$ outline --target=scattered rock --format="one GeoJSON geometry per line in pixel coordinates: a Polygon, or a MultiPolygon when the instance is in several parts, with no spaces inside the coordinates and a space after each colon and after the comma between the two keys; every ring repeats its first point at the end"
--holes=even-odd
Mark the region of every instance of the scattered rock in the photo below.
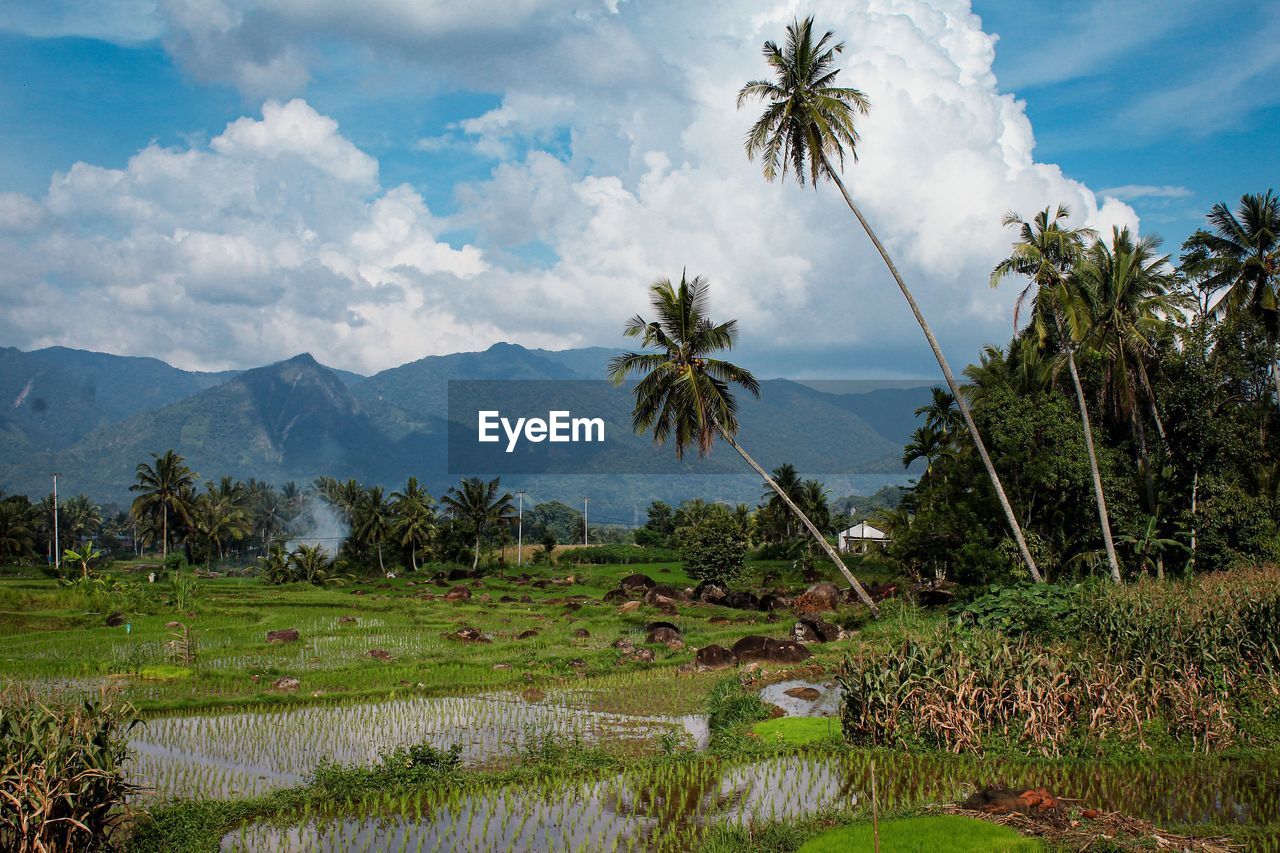
{"type": "Polygon", "coordinates": [[[644,648],[633,648],[622,655],[620,660],[631,662],[651,662],[655,660],[655,655],[652,649],[644,648]]]}
{"type": "Polygon", "coordinates": [[[540,589],[544,589],[549,586],[549,582],[545,579],[538,579],[531,583],[532,587],[540,589]]]}
{"type": "Polygon", "coordinates": [[[602,602],[606,604],[620,604],[628,599],[628,595],[626,591],[621,588],[616,588],[606,592],[602,598],[602,602]]]}
{"type": "Polygon", "coordinates": [[[624,651],[631,651],[634,647],[634,643],[632,639],[628,637],[620,637],[611,644],[612,648],[624,651]]]}
{"type": "Polygon", "coordinates": [[[676,589],[670,586],[663,584],[657,584],[645,591],[644,598],[645,604],[655,605],[658,598],[664,597],[674,602],[687,600],[685,591],[676,589]]]}
{"type": "Polygon", "coordinates": [[[683,635],[676,627],[666,623],[656,623],[646,629],[646,642],[654,644],[662,644],[675,651],[684,647],[683,635]]]}
{"type": "Polygon", "coordinates": [[[407,587],[415,587],[416,585],[417,584],[413,581],[407,581],[405,585],[407,587]]]}
{"type": "Polygon", "coordinates": [[[470,578],[472,574],[468,571],[460,568],[456,568],[449,571],[446,578],[450,581],[455,581],[470,578]]]}
{"type": "Polygon", "coordinates": [[[575,669],[581,669],[586,667],[586,663],[584,659],[576,658],[569,661],[568,666],[575,669]]]}
{"type": "Polygon", "coordinates": [[[528,629],[519,633],[516,638],[519,640],[529,639],[538,636],[538,631],[534,629],[528,629]]]}
{"type": "Polygon", "coordinates": [[[776,704],[766,703],[769,707],[769,714],[771,719],[775,719],[787,716],[786,710],[776,704]]]}
{"type": "Polygon", "coordinates": [[[841,602],[841,595],[840,590],[833,582],[819,582],[811,585],[794,603],[798,611],[810,613],[828,611],[835,611],[841,602]]]}
{"type": "Polygon", "coordinates": [[[678,609],[674,600],[666,596],[659,595],[652,598],[651,605],[657,610],[665,615],[673,616],[678,615],[678,609]]]}
{"type": "Polygon", "coordinates": [[[107,627],[119,627],[125,624],[125,617],[123,613],[119,611],[111,612],[106,618],[105,623],[107,627]]]}
{"type": "Polygon", "coordinates": [[[367,653],[369,657],[384,661],[388,661],[392,659],[392,655],[388,651],[381,649],[375,649],[377,648],[371,650],[367,653]]]}
{"type": "Polygon", "coordinates": [[[539,689],[530,687],[521,694],[523,699],[527,702],[534,703],[541,702],[545,697],[545,693],[539,689]]]}
{"type": "Polygon", "coordinates": [[[337,624],[340,625],[354,624],[358,621],[356,617],[352,616],[342,616],[337,620],[337,624]]]}
{"type": "Polygon", "coordinates": [[[487,593],[483,593],[485,594],[480,595],[478,600],[482,603],[490,603],[492,600],[491,596],[487,593]]]}
{"type": "Polygon", "coordinates": [[[266,641],[269,643],[278,643],[295,642],[299,640],[300,636],[297,629],[292,628],[288,629],[275,630],[266,632],[266,641]]]}
{"type": "Polygon", "coordinates": [[[496,671],[499,670],[507,670],[511,669],[511,665],[506,663],[493,664],[492,669],[496,671]]]}
{"type": "Polygon", "coordinates": [[[583,628],[578,628],[572,633],[575,638],[583,639],[590,638],[590,633],[587,629],[583,628]]]}
{"type": "Polygon", "coordinates": [[[820,643],[834,642],[842,638],[843,633],[839,627],[815,617],[810,617],[797,621],[793,629],[793,636],[795,640],[805,643],[815,642],[820,643]]]}
{"type": "Polygon", "coordinates": [[[449,635],[450,637],[464,642],[479,643],[490,643],[491,641],[486,637],[479,630],[472,627],[464,627],[449,635]]]}
{"type": "Polygon", "coordinates": [[[619,608],[620,613],[629,613],[639,609],[642,605],[642,602],[638,601],[629,601],[622,604],[619,608]]]}
{"type": "Polygon", "coordinates": [[[533,599],[528,595],[523,595],[520,599],[520,603],[533,603],[533,599]]]}
{"type": "Polygon", "coordinates": [[[756,596],[748,592],[728,592],[718,603],[719,606],[743,610],[759,610],[759,601],[756,596]]]}
{"type": "Polygon", "coordinates": [[[806,701],[812,702],[818,700],[822,694],[820,690],[812,687],[794,687],[784,691],[785,695],[806,701]]]}
{"type": "Polygon", "coordinates": [[[918,586],[916,590],[916,600],[922,606],[945,606],[950,604],[954,601],[957,585],[950,581],[943,580],[918,586]]]}
{"type": "Polygon", "coordinates": [[[451,602],[466,601],[470,599],[472,595],[471,591],[467,586],[460,585],[452,588],[444,597],[445,600],[451,602]]]}
{"type": "Polygon", "coordinates": [[[272,684],[272,688],[284,692],[293,692],[298,690],[300,686],[300,682],[297,678],[289,676],[284,676],[275,680],[272,684]]]}
{"type": "Polygon", "coordinates": [[[729,624],[733,622],[732,618],[720,616],[716,616],[711,618],[708,620],[709,624],[721,625],[725,624],[729,624]]]}
{"type": "Polygon", "coordinates": [[[809,650],[795,640],[778,640],[756,635],[749,635],[736,642],[732,648],[733,654],[743,663],[759,662],[778,663],[798,663],[812,656],[809,650]]]}
{"type": "Polygon", "coordinates": [[[729,650],[719,645],[714,644],[698,649],[695,654],[694,663],[699,670],[706,671],[720,670],[737,666],[738,658],[729,650]]]}
{"type": "Polygon", "coordinates": [[[509,595],[504,595],[499,598],[499,602],[504,603],[513,603],[518,600],[514,597],[509,595]]]}
{"type": "Polygon", "coordinates": [[[707,581],[703,581],[694,588],[692,595],[695,599],[703,603],[710,604],[716,604],[724,598],[727,592],[724,588],[714,583],[707,581]]]}
{"type": "Polygon", "coordinates": [[[1057,810],[1060,805],[1059,800],[1052,795],[1047,788],[1042,787],[1033,789],[989,788],[977,791],[959,805],[963,809],[994,814],[1007,814],[1012,813],[1031,814],[1057,810]]]}
{"type": "Polygon", "coordinates": [[[362,589],[353,589],[351,593],[353,595],[361,596],[366,595],[366,591],[362,589]]]}
{"type": "Polygon", "coordinates": [[[765,593],[760,596],[759,601],[759,609],[763,612],[770,612],[790,609],[792,605],[792,601],[789,597],[779,594],[765,593]]]}
{"type": "Polygon", "coordinates": [[[646,575],[639,573],[634,573],[622,579],[619,583],[619,587],[628,594],[642,594],[647,590],[655,586],[656,582],[651,578],[646,575]]]}
{"type": "Polygon", "coordinates": [[[579,602],[569,602],[563,606],[566,612],[574,612],[580,610],[582,606],[579,602]]]}

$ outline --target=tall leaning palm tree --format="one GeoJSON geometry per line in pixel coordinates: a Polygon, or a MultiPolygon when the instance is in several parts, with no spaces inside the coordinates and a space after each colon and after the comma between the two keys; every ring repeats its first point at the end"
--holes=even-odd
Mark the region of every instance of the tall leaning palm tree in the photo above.
{"type": "Polygon", "coordinates": [[[162,455],[153,455],[153,464],[141,463],[137,466],[135,474],[137,482],[130,486],[130,490],[139,493],[131,504],[131,514],[138,519],[160,517],[162,538],[162,559],[167,557],[171,515],[185,523],[190,524],[192,492],[196,476],[186,464],[184,458],[170,449],[162,455]]]}
{"type": "Polygon", "coordinates": [[[1010,275],[1021,275],[1030,280],[1015,302],[1013,323],[1016,332],[1021,307],[1029,295],[1032,301],[1031,322],[1041,349],[1051,338],[1055,340],[1064,355],[1077,400],[1090,467],[1097,511],[1105,550],[1112,579],[1120,583],[1121,576],[1111,528],[1086,399],[1075,361],[1076,341],[1068,329],[1066,314],[1079,301],[1069,284],[1069,274],[1083,254],[1086,242],[1096,235],[1091,229],[1073,229],[1066,224],[1071,212],[1060,204],[1052,215],[1049,208],[1037,213],[1032,221],[1024,221],[1018,213],[1009,212],[1003,219],[1004,226],[1017,228],[1019,236],[1009,256],[998,263],[991,274],[990,284],[993,288],[1010,275]]]}
{"type": "Polygon", "coordinates": [[[708,283],[699,276],[690,281],[683,275],[678,286],[663,278],[650,286],[650,302],[658,318],[650,322],[637,315],[626,324],[624,335],[641,339],[643,346],[657,351],[624,353],[609,360],[609,379],[619,385],[633,374],[641,377],[634,390],[633,426],[637,432],[652,432],[656,444],[673,437],[676,456],[681,459],[686,449],[695,445],[699,454],[709,453],[717,437],[723,438],[776,493],[851,584],[859,597],[877,617],[879,609],[824,536],[800,508],[796,500],[736,442],[738,404],[730,388],[730,382],[758,397],[760,385],[751,373],[731,363],[714,357],[714,353],[732,348],[738,333],[736,319],[716,325],[709,317],[708,283]]]}
{"type": "Polygon", "coordinates": [[[1215,313],[1243,313],[1252,315],[1261,321],[1273,353],[1272,377],[1280,406],[1280,199],[1272,189],[1263,194],[1244,194],[1235,214],[1223,203],[1214,204],[1208,217],[1211,230],[1198,230],[1185,242],[1183,264],[1187,272],[1203,277],[1202,286],[1211,291],[1226,291],[1211,309],[1215,313]]]}
{"type": "Polygon", "coordinates": [[[770,181],[790,174],[802,187],[807,179],[816,187],[823,178],[834,184],[887,266],[929,343],[981,459],[1026,566],[1036,582],[1042,580],[1020,526],[958,384],[924,315],[882,243],[839,177],[847,155],[856,162],[859,137],[854,118],[869,113],[870,102],[866,95],[857,89],[834,86],[839,71],[835,66],[836,55],[843,52],[843,42],[833,42],[834,34],[828,31],[815,41],[812,17],[793,22],[787,29],[786,49],[769,40],[762,50],[775,79],[750,81],[738,92],[738,108],[753,99],[765,102],[765,111],[746,135],[745,148],[749,160],[761,159],[764,177],[770,181]]]}
{"type": "Polygon", "coordinates": [[[440,500],[448,514],[471,529],[474,534],[474,551],[472,572],[478,567],[482,536],[489,528],[513,517],[515,511],[511,494],[504,492],[499,494],[500,482],[498,478],[486,481],[479,478],[471,478],[461,481],[457,487],[451,487],[440,500]]]}
{"type": "Polygon", "coordinates": [[[380,572],[385,573],[385,566],[383,560],[383,548],[394,527],[395,520],[393,508],[382,487],[372,485],[355,505],[355,532],[361,542],[376,547],[380,572]]]}

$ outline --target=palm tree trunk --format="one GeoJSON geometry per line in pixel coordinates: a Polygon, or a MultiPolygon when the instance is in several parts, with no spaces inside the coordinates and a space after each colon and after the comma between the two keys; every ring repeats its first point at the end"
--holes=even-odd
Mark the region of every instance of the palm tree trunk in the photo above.
{"type": "Polygon", "coordinates": [[[168,509],[167,504],[162,504],[162,564],[167,560],[167,552],[168,540],[167,529],[168,531],[167,519],[168,509]]]}
{"type": "Polygon", "coordinates": [[[385,567],[383,563],[382,546],[380,542],[376,545],[377,549],[378,557],[379,562],[380,572],[385,575],[385,567]]]}
{"type": "Polygon", "coordinates": [[[1108,560],[1112,580],[1117,583],[1121,583],[1122,579],[1114,546],[1100,473],[1086,400],[1075,363],[1073,349],[1062,336],[1062,322],[1059,316],[1058,321],[1060,338],[1063,342],[1066,350],[1068,365],[1080,412],[1098,514],[1104,545],[1108,560]]]}
{"type": "Polygon", "coordinates": [[[763,468],[717,422],[716,426],[727,443],[736,450],[749,465],[779,496],[799,520],[808,530],[810,534],[849,582],[861,601],[868,607],[873,617],[879,618],[879,609],[862,585],[847,568],[836,551],[816,527],[797,505],[763,468]]]}
{"type": "Polygon", "coordinates": [[[472,571],[473,573],[477,570],[480,553],[480,537],[478,531],[475,540],[472,571]]]}
{"type": "Polygon", "coordinates": [[[415,574],[419,570],[416,562],[416,542],[411,542],[411,559],[412,569],[415,574]]]}
{"type": "Polygon", "coordinates": [[[1188,562],[1188,575],[1194,569],[1197,545],[1197,533],[1196,520],[1199,472],[1197,467],[1193,473],[1193,480],[1191,496],[1191,503],[1190,554],[1188,562]]]}
{"type": "Polygon", "coordinates": [[[1023,532],[980,435],[963,394],[930,327],[888,253],[863,215],[852,199],[835,170],[831,168],[824,155],[823,162],[828,174],[879,253],[907,301],[931,348],[982,461],[1025,564],[1036,583],[1044,581],[1029,550],[1023,532]]]}

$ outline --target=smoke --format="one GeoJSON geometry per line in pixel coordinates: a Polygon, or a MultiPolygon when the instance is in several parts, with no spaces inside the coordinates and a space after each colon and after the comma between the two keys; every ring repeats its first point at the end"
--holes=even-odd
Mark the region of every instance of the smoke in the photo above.
{"type": "Polygon", "coordinates": [[[340,513],[326,501],[322,499],[312,499],[307,502],[306,508],[298,518],[300,531],[288,540],[287,547],[290,552],[301,545],[322,546],[330,554],[336,554],[350,534],[349,525],[340,513]]]}

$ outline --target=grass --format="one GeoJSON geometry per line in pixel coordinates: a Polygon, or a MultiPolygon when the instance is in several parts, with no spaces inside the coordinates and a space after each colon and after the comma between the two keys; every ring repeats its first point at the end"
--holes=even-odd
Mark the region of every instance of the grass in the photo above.
{"type": "MultiPolygon", "coordinates": [[[[879,849],[884,853],[1032,853],[1045,849],[1039,840],[1022,836],[1009,828],[978,820],[949,815],[904,818],[882,822],[879,826],[879,849]]],[[[826,832],[804,843],[799,849],[801,853],[840,853],[873,849],[873,826],[869,823],[860,823],[826,832]]]]}
{"type": "Polygon", "coordinates": [[[839,718],[827,717],[781,717],[756,723],[751,730],[763,743],[793,746],[805,746],[826,741],[839,742],[841,738],[841,727],[839,718]]]}

